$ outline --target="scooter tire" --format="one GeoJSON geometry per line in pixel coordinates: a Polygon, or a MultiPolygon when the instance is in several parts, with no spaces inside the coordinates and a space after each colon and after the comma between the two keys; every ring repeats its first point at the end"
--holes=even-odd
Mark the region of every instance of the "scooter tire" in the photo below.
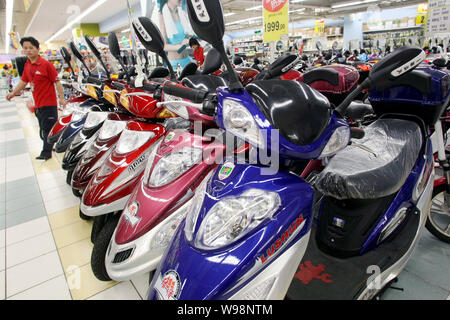
{"type": "Polygon", "coordinates": [[[66,182],[69,186],[71,185],[71,181],[74,170],[71,170],[67,172],[66,181],[66,182]]]}
{"type": "Polygon", "coordinates": [[[91,232],[91,242],[94,244],[97,237],[99,233],[103,228],[106,222],[106,219],[107,215],[100,215],[102,216],[98,216],[93,219],[93,224],[91,232]]]}
{"type": "Polygon", "coordinates": [[[85,215],[81,210],[80,208],[79,213],[79,215],[82,220],[88,221],[92,219],[92,217],[90,216],[85,215]]]}
{"type": "Polygon", "coordinates": [[[82,194],[79,190],[72,188],[72,192],[75,197],[80,198],[82,197],[82,194]]]}
{"type": "Polygon", "coordinates": [[[97,279],[104,281],[110,281],[112,280],[109,276],[106,269],[105,263],[105,259],[107,251],[109,244],[119,220],[120,216],[119,214],[112,214],[107,217],[107,221],[102,229],[98,234],[95,241],[94,246],[91,257],[91,267],[93,272],[97,279]]]}
{"type": "MultiPolygon", "coordinates": [[[[430,218],[428,215],[427,220],[425,226],[427,230],[440,240],[447,243],[450,243],[450,236],[447,235],[443,233],[437,228],[434,225],[430,220],[430,218]]],[[[432,199],[433,199],[438,195],[443,192],[445,192],[446,186],[446,184],[435,187],[433,190],[432,199]]]]}

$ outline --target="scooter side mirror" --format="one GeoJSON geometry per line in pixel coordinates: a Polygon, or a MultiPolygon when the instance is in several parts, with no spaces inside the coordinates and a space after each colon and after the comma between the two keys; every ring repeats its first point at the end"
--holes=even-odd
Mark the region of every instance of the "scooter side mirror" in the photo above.
{"type": "Polygon", "coordinates": [[[110,75],[110,74],[106,66],[101,58],[101,54],[94,43],[92,41],[87,34],[86,36],[85,34],[84,38],[87,44],[90,49],[102,66],[106,73],[109,79],[110,75]]]}
{"type": "Polygon", "coordinates": [[[299,55],[292,53],[286,53],[279,58],[275,61],[269,66],[267,75],[266,75],[265,79],[272,78],[283,75],[283,74],[287,72],[295,66],[300,60],[300,59],[299,55]]]}
{"type": "Polygon", "coordinates": [[[133,21],[133,26],[138,37],[144,47],[150,51],[159,54],[164,51],[164,41],[161,34],[159,29],[151,22],[151,20],[145,17],[139,17],[133,21]]]}
{"type": "Polygon", "coordinates": [[[385,57],[376,64],[374,66],[371,70],[369,74],[369,78],[373,81],[386,79],[393,80],[398,77],[412,70],[422,62],[426,57],[425,52],[421,49],[417,47],[403,47],[399,48],[389,55],[385,57]]]}
{"type": "Polygon", "coordinates": [[[60,50],[60,52],[65,62],[70,66],[71,62],[71,56],[66,47],[62,47],[60,50]]]}
{"type": "Polygon", "coordinates": [[[341,115],[345,114],[347,108],[355,97],[365,89],[372,87],[374,84],[381,85],[388,83],[406,74],[411,71],[421,63],[426,57],[425,51],[417,47],[400,47],[373,66],[367,78],[358,88],[351,92],[341,104],[336,108],[336,112],[341,115]]]}
{"type": "Polygon", "coordinates": [[[219,51],[217,49],[213,48],[207,53],[207,54],[205,58],[202,74],[210,74],[215,72],[219,70],[221,66],[223,61],[219,51]]]}
{"type": "Polygon", "coordinates": [[[89,37],[88,35],[85,35],[84,38],[88,46],[97,59],[101,59],[101,55],[99,51],[96,46],[89,37]]]}
{"type": "Polygon", "coordinates": [[[84,61],[82,56],[80,52],[78,50],[73,42],[71,42],[73,41],[69,42],[69,47],[73,55],[80,61],[87,71],[90,76],[91,74],[91,73],[89,69],[84,61]]]}
{"type": "Polygon", "coordinates": [[[172,78],[175,79],[176,78],[171,64],[164,49],[164,41],[160,31],[153,23],[149,18],[145,17],[139,17],[133,21],[133,27],[136,34],[142,44],[146,49],[159,55],[164,61],[167,65],[169,69],[172,78]]]}
{"type": "Polygon", "coordinates": [[[114,32],[110,32],[108,35],[108,43],[111,54],[118,60],[121,61],[121,52],[117,37],[115,33],[114,32]]]}
{"type": "Polygon", "coordinates": [[[227,69],[230,75],[229,89],[232,91],[239,91],[243,89],[243,87],[237,75],[233,69],[226,53],[223,39],[225,31],[225,25],[222,6],[220,0],[186,0],[189,19],[193,30],[200,38],[212,45],[212,47],[218,50],[227,69]]]}
{"type": "Polygon", "coordinates": [[[225,26],[222,6],[220,0],[187,0],[187,9],[191,25],[195,33],[201,38],[214,46],[222,41],[225,31],[225,26]]]}

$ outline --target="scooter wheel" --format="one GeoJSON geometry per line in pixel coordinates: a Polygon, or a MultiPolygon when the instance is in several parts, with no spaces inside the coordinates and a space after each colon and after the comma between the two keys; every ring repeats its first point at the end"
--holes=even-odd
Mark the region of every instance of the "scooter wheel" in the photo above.
{"type": "Polygon", "coordinates": [[[86,220],[87,221],[92,219],[92,217],[90,216],[88,216],[82,213],[81,208],[79,211],[79,215],[82,220],[86,220]]]}
{"type": "Polygon", "coordinates": [[[71,181],[74,170],[71,170],[67,172],[66,181],[66,182],[69,186],[71,185],[71,181]]]}
{"type": "MultiPolygon", "coordinates": [[[[446,205],[441,205],[442,201],[438,197],[446,191],[446,185],[441,185],[433,188],[432,201],[432,205],[425,225],[426,229],[436,237],[442,241],[450,244],[450,235],[448,232],[448,225],[446,230],[441,229],[437,223],[433,219],[433,215],[431,211],[435,209],[438,213],[440,209],[441,210],[445,210],[446,205]]],[[[441,216],[447,216],[445,213],[441,216]]],[[[447,222],[448,224],[448,219],[447,222]]]]}
{"type": "Polygon", "coordinates": [[[106,222],[106,219],[107,215],[102,215],[94,218],[93,225],[91,233],[91,242],[94,243],[99,233],[103,228],[106,222]]]}
{"type": "Polygon", "coordinates": [[[108,281],[112,280],[109,276],[106,269],[105,263],[105,259],[107,251],[109,244],[119,220],[120,216],[119,214],[112,214],[107,217],[107,221],[102,229],[98,234],[95,241],[94,246],[91,257],[91,267],[93,272],[97,279],[104,281],[108,281]]]}

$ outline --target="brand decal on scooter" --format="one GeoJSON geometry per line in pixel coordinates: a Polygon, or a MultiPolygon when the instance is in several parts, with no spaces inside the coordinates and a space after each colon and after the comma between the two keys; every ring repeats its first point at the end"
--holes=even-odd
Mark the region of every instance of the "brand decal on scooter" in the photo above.
{"type": "Polygon", "coordinates": [[[303,222],[305,221],[302,214],[300,214],[300,215],[282,234],[266,251],[266,254],[261,255],[260,257],[261,261],[263,264],[271,258],[278,251],[284,246],[293,235],[295,233],[299,231],[303,222]]]}
{"type": "Polygon", "coordinates": [[[331,275],[327,273],[321,273],[325,271],[325,265],[319,263],[317,266],[313,265],[311,261],[306,261],[299,265],[299,272],[296,273],[294,277],[302,282],[303,284],[308,285],[313,279],[317,279],[322,281],[325,283],[333,283],[333,280],[329,279],[331,275]]]}
{"type": "Polygon", "coordinates": [[[170,133],[166,136],[165,143],[167,143],[171,141],[175,136],[176,135],[175,132],[172,132],[170,133]]]}
{"type": "Polygon", "coordinates": [[[128,171],[135,171],[137,167],[145,161],[147,157],[147,154],[143,154],[137,159],[128,167],[128,171]]]}
{"type": "Polygon", "coordinates": [[[159,286],[156,288],[159,293],[164,300],[178,300],[181,290],[181,283],[179,275],[176,271],[172,270],[168,270],[164,275],[159,286]]]}
{"type": "Polygon", "coordinates": [[[231,162],[226,162],[222,167],[219,172],[218,176],[219,180],[223,180],[229,177],[233,171],[235,167],[235,164],[231,162]]]}
{"type": "Polygon", "coordinates": [[[139,205],[137,202],[133,202],[132,204],[125,209],[123,214],[126,220],[130,223],[132,227],[134,227],[142,220],[137,215],[139,211],[139,205]]]}

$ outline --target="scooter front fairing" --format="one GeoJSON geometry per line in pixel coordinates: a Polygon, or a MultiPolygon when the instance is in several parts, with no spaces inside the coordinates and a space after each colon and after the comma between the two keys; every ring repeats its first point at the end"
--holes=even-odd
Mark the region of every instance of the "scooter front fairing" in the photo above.
{"type": "Polygon", "coordinates": [[[71,183],[72,188],[82,195],[89,182],[104,162],[117,143],[128,122],[136,119],[134,117],[122,114],[111,113],[103,125],[99,132],[99,135],[78,162],[73,173],[71,183]]]}
{"type": "Polygon", "coordinates": [[[221,161],[226,147],[222,142],[181,130],[173,130],[168,133],[165,139],[160,145],[153,161],[149,162],[143,179],[136,188],[128,201],[111,241],[110,249],[106,258],[106,268],[109,275],[113,280],[122,281],[128,280],[136,275],[156,269],[159,262],[175,230],[184,218],[196,188],[217,165],[221,161]],[[134,252],[126,257],[123,252],[134,252]]]}
{"type": "Polygon", "coordinates": [[[297,266],[307,245],[313,216],[312,209],[314,191],[310,185],[297,176],[284,172],[279,172],[274,175],[264,175],[261,167],[227,161],[216,169],[211,179],[205,180],[197,191],[187,216],[178,229],[169,247],[166,251],[150,287],[148,299],[192,299],[196,300],[211,299],[268,299],[284,295],[286,292],[277,292],[277,288],[287,288],[295,272],[292,266],[297,266]]]}
{"type": "Polygon", "coordinates": [[[141,179],[147,162],[153,151],[157,146],[157,142],[163,137],[166,132],[165,126],[136,121],[130,121],[123,132],[116,146],[111,152],[106,160],[90,181],[83,194],[81,204],[81,211],[86,215],[94,217],[123,209],[129,197],[137,183],[141,179]]]}

